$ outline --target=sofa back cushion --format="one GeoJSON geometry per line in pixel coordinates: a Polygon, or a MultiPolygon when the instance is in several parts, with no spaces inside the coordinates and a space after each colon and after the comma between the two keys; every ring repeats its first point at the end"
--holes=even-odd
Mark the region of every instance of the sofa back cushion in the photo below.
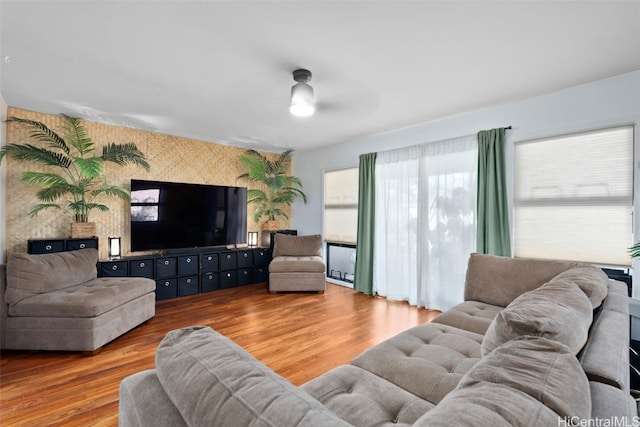
{"type": "Polygon", "coordinates": [[[557,275],[553,280],[563,280],[575,283],[585,294],[591,302],[594,309],[600,306],[607,296],[608,290],[609,279],[602,269],[596,267],[591,265],[580,265],[571,268],[557,275]]]}
{"type": "Polygon", "coordinates": [[[464,299],[478,301],[498,306],[505,307],[521,294],[536,288],[549,281],[557,275],[581,263],[573,262],[504,257],[474,253],[470,256],[466,275],[464,299]]]}
{"type": "Polygon", "coordinates": [[[288,235],[280,233],[276,233],[274,236],[274,242],[273,257],[282,256],[322,256],[322,242],[321,235],[314,235],[302,236],[288,235]]]}
{"type": "Polygon", "coordinates": [[[591,302],[581,289],[575,283],[562,280],[554,280],[544,285],[521,295],[498,314],[489,327],[483,339],[481,350],[482,356],[486,355],[502,344],[521,336],[537,336],[557,341],[567,346],[575,355],[579,352],[587,341],[588,334],[593,318],[593,311],[591,302]]]}
{"type": "Polygon", "coordinates": [[[204,326],[195,326],[169,332],[159,345],[156,355],[156,372],[162,387],[189,426],[237,425],[272,426],[342,426],[349,426],[316,400],[275,373],[231,340],[204,326]]]}
{"type": "Polygon", "coordinates": [[[84,283],[97,277],[98,250],[92,248],[73,251],[38,255],[22,253],[11,253],[6,267],[7,285],[5,296],[5,303],[14,304],[31,296],[58,290],[84,283]]]}
{"type": "Polygon", "coordinates": [[[558,342],[537,337],[520,337],[502,345],[471,368],[460,381],[456,389],[450,393],[434,408],[417,421],[413,426],[449,426],[454,425],[511,426],[556,425],[564,419],[588,420],[591,416],[592,404],[588,379],[572,350],[558,342]]]}

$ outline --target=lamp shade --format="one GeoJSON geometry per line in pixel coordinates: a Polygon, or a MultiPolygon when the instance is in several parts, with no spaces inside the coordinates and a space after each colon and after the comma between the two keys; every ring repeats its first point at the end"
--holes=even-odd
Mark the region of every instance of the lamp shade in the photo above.
{"type": "Polygon", "coordinates": [[[258,232],[249,232],[248,235],[248,246],[253,247],[257,246],[258,242],[258,232]]]}
{"type": "Polygon", "coordinates": [[[307,83],[311,78],[311,72],[303,69],[293,71],[293,79],[297,82],[291,89],[291,96],[290,111],[293,115],[300,116],[311,116],[315,111],[314,89],[307,83]]]}
{"type": "Polygon", "coordinates": [[[121,256],[121,238],[119,237],[109,237],[108,240],[109,258],[113,259],[118,258],[121,256]]]}

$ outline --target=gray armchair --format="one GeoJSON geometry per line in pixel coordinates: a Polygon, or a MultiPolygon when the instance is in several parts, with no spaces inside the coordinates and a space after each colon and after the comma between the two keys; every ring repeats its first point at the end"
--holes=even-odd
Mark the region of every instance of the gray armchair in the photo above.
{"type": "Polygon", "coordinates": [[[272,260],[269,266],[269,292],[274,293],[285,291],[313,291],[323,293],[326,287],[326,266],[322,254],[322,240],[320,235],[299,236],[280,234],[275,234],[272,260]]]}

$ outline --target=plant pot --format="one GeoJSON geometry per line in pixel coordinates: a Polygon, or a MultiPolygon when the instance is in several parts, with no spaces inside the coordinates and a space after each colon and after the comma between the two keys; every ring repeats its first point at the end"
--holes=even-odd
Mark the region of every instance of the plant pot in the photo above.
{"type": "Polygon", "coordinates": [[[96,236],[96,222],[72,222],[71,225],[71,238],[85,238],[92,237],[96,236]]]}
{"type": "Polygon", "coordinates": [[[279,230],[279,224],[277,220],[269,220],[265,222],[262,227],[262,230],[267,231],[275,231],[279,230]]]}

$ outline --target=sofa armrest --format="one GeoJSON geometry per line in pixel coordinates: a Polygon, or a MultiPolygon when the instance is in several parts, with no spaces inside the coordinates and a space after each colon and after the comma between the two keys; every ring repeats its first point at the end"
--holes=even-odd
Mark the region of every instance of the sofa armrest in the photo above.
{"type": "Polygon", "coordinates": [[[169,332],[162,341],[156,354],[156,369],[159,381],[167,395],[177,408],[188,425],[266,425],[310,427],[341,426],[349,425],[311,396],[297,388],[256,359],[231,340],[204,326],[195,326],[169,332]]]}
{"type": "Polygon", "coordinates": [[[129,376],[123,379],[119,388],[119,427],[143,427],[147,426],[164,427],[181,427],[186,425],[181,415],[164,391],[157,377],[155,370],[145,370],[129,376]]]}

